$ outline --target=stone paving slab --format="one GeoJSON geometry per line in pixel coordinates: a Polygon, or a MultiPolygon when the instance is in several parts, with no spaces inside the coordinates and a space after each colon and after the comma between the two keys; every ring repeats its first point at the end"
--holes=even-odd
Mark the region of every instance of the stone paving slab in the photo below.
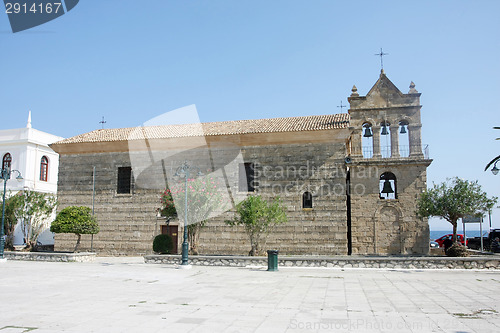
{"type": "Polygon", "coordinates": [[[242,268],[193,266],[190,270],[177,269],[171,265],[147,265],[142,258],[98,258],[94,262],[78,263],[10,261],[0,264],[0,291],[2,303],[0,314],[0,333],[14,332],[274,332],[500,332],[500,275],[498,271],[472,270],[424,270],[305,268],[285,267],[276,272],[267,272],[265,267],[242,268]]]}

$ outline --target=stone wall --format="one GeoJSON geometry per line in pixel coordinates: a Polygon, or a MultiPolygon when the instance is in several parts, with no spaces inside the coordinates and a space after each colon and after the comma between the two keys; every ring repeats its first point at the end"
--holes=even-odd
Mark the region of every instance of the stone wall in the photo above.
{"type": "MultiPolygon", "coordinates": [[[[64,155],[60,156],[58,192],[59,210],[72,205],[92,207],[93,166],[96,166],[95,181],[95,215],[100,226],[100,232],[94,236],[92,250],[100,254],[111,255],[145,254],[150,252],[153,236],[157,228],[156,222],[155,209],[159,207],[158,200],[158,191],[136,188],[132,181],[132,194],[117,194],[117,167],[122,166],[130,166],[129,154],[123,153],[107,153],[105,154],[86,154],[64,155]]],[[[55,241],[55,251],[72,251],[76,243],[76,236],[71,234],[56,234],[55,241]]],[[[92,237],[88,235],[82,235],[81,250],[90,250],[92,237]]]]}
{"type": "MultiPolygon", "coordinates": [[[[358,257],[284,257],[278,256],[278,267],[309,267],[346,268],[405,269],[487,269],[496,270],[500,269],[500,259],[496,256],[472,257],[461,258],[443,257],[358,257]]],[[[224,266],[235,267],[268,266],[267,257],[233,256],[189,256],[189,264],[204,266],[224,266]]],[[[179,265],[181,261],[180,255],[149,255],[144,257],[145,263],[157,264],[179,265]]]]}
{"type": "Polygon", "coordinates": [[[35,261],[58,262],[90,262],[95,260],[96,254],[94,253],[53,253],[31,252],[4,251],[4,257],[9,260],[35,261]]]}
{"type": "Polygon", "coordinates": [[[419,196],[426,189],[426,171],[427,163],[420,160],[395,160],[389,161],[382,159],[376,160],[375,159],[354,162],[351,168],[351,189],[353,254],[428,254],[429,248],[429,229],[427,220],[416,217],[416,203],[419,196]],[[387,171],[393,172],[397,179],[397,199],[380,199],[380,175],[387,171]]]}
{"type": "MultiPolygon", "coordinates": [[[[255,163],[255,194],[260,194],[269,199],[279,196],[287,209],[288,223],[275,228],[262,249],[276,248],[285,254],[303,254],[334,255],[347,253],[346,173],[343,162],[345,155],[345,142],[332,140],[326,143],[242,147],[241,151],[244,161],[255,163]],[[313,209],[302,209],[302,195],[306,190],[313,194],[313,209]]],[[[126,152],[79,154],[61,154],[59,173],[59,210],[70,205],[92,206],[92,170],[95,165],[95,214],[101,229],[100,234],[94,235],[92,250],[102,255],[142,255],[152,252],[153,237],[161,232],[161,225],[166,223],[157,217],[156,211],[160,206],[160,194],[165,185],[165,170],[171,173],[173,168],[187,159],[202,169],[210,166],[203,165],[202,152],[194,150],[178,155],[169,151],[169,158],[144,167],[141,173],[134,173],[131,194],[117,194],[117,168],[132,165],[131,157],[137,161],[137,156],[126,152]]],[[[242,227],[229,227],[223,222],[235,215],[230,211],[210,220],[202,231],[200,239],[200,254],[247,254],[250,249],[250,243],[242,227]]],[[[235,149],[218,146],[211,151],[211,157],[216,170],[219,162],[221,166],[235,156],[235,149]]],[[[54,245],[56,250],[71,250],[76,242],[76,236],[58,234],[54,245]]],[[[231,193],[238,197],[247,195],[238,191],[237,173],[226,172],[231,193]]],[[[83,234],[81,250],[91,250],[91,236],[83,234]]],[[[182,235],[182,220],[178,235],[182,235]]],[[[179,236],[179,251],[181,240],[179,236]]]]}

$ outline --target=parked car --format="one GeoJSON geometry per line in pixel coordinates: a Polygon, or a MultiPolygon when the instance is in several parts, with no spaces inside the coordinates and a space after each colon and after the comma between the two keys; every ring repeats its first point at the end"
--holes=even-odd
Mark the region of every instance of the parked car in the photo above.
{"type": "MultiPolygon", "coordinates": [[[[444,244],[443,244],[446,239],[452,239],[453,235],[454,234],[449,234],[442,236],[434,241],[439,244],[439,247],[444,247],[444,244]]],[[[457,234],[457,241],[459,241],[462,245],[466,245],[468,244],[464,244],[464,238],[463,234],[457,234]]]]}
{"type": "MultiPolygon", "coordinates": [[[[491,229],[487,237],[483,237],[483,246],[484,250],[489,251],[494,249],[490,249],[491,246],[490,246],[493,241],[496,237],[500,237],[500,229],[491,229]]],[[[467,238],[468,243],[468,247],[472,249],[480,250],[481,238],[482,237],[473,237],[471,238],[467,238]]]]}
{"type": "Polygon", "coordinates": [[[439,248],[439,244],[436,242],[431,240],[430,243],[430,248],[439,248]]]}

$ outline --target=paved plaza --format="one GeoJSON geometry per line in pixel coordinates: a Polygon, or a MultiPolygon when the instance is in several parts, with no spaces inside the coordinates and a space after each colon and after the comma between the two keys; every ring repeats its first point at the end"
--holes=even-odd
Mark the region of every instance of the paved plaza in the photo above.
{"type": "Polygon", "coordinates": [[[29,332],[274,332],[500,332],[500,271],[354,269],[282,268],[277,272],[267,272],[265,267],[236,268],[195,266],[187,270],[165,265],[144,264],[142,258],[98,258],[93,263],[68,263],[9,261],[0,264],[0,291],[2,303],[0,310],[0,333],[29,332]]]}

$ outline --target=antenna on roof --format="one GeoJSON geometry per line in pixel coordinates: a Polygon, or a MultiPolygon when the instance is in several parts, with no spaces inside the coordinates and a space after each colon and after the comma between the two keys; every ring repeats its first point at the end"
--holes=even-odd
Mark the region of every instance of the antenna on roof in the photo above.
{"type": "Polygon", "coordinates": [[[383,57],[384,55],[388,55],[388,53],[384,53],[381,47],[380,49],[380,53],[375,54],[376,56],[380,56],[381,66],[381,71],[383,74],[383,57]]]}
{"type": "Polygon", "coordinates": [[[99,122],[101,125],[103,130],[104,127],[104,124],[107,122],[104,120],[104,116],[103,116],[101,121],[99,122]]]}
{"type": "Polygon", "coordinates": [[[341,109],[341,114],[343,112],[343,108],[348,107],[342,104],[342,99],[340,102],[340,105],[336,107],[342,108],[341,109]]]}

